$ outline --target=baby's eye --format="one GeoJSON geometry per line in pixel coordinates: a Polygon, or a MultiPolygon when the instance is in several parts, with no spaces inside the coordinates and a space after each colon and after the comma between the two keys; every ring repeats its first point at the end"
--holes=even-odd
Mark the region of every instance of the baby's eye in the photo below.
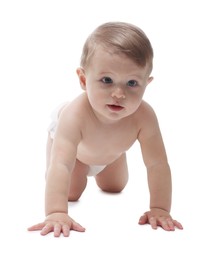
{"type": "Polygon", "coordinates": [[[130,80],[127,82],[127,86],[132,87],[134,87],[138,85],[137,81],[133,80],[130,80]]]}
{"type": "Polygon", "coordinates": [[[104,77],[100,80],[104,83],[107,84],[112,84],[113,82],[111,78],[109,77],[104,77]]]}

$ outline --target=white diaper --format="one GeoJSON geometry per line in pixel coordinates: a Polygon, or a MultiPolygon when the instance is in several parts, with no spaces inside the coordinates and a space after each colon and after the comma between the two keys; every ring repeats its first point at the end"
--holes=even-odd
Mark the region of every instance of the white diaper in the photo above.
{"type": "Polygon", "coordinates": [[[48,130],[49,133],[51,138],[53,139],[56,131],[59,115],[60,110],[69,102],[65,102],[61,104],[54,109],[50,116],[50,119],[51,121],[49,125],[47,130],[48,130]]]}
{"type": "Polygon", "coordinates": [[[95,176],[101,172],[106,166],[107,165],[91,165],[93,166],[89,166],[89,169],[88,176],[95,176]]]}

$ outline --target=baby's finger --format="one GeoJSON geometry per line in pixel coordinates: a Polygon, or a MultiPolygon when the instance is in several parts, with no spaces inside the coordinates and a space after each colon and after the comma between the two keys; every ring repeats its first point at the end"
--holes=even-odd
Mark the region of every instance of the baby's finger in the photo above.
{"type": "Polygon", "coordinates": [[[42,230],[43,228],[46,224],[43,222],[41,223],[39,223],[28,228],[28,231],[33,231],[42,230]]]}
{"type": "Polygon", "coordinates": [[[70,229],[68,225],[63,225],[62,228],[62,232],[64,236],[64,237],[68,237],[70,234],[70,229]]]}
{"type": "Polygon", "coordinates": [[[173,231],[175,230],[175,226],[172,219],[169,219],[167,220],[168,224],[170,230],[173,231]]]}
{"type": "Polygon", "coordinates": [[[61,233],[62,228],[60,224],[56,223],[54,226],[54,235],[55,237],[59,237],[61,233]]]}
{"type": "Polygon", "coordinates": [[[179,229],[183,229],[183,225],[182,227],[181,223],[177,222],[179,221],[173,220],[173,222],[174,226],[178,228],[179,229]]]}
{"type": "Polygon", "coordinates": [[[83,228],[79,223],[75,222],[73,222],[72,230],[74,230],[80,232],[84,232],[85,230],[84,226],[83,228]]]}
{"type": "Polygon", "coordinates": [[[169,231],[174,231],[174,223],[173,225],[172,220],[167,219],[163,219],[159,221],[159,224],[164,230],[169,231]]]}
{"type": "Polygon", "coordinates": [[[138,223],[141,225],[143,225],[148,223],[148,218],[146,214],[145,214],[141,216],[138,223]]]}
{"type": "Polygon", "coordinates": [[[46,224],[43,228],[40,233],[42,235],[46,235],[54,230],[54,228],[52,224],[46,224]]]}
{"type": "Polygon", "coordinates": [[[149,222],[151,226],[153,229],[157,229],[157,221],[155,217],[150,217],[149,220],[149,222]]]}

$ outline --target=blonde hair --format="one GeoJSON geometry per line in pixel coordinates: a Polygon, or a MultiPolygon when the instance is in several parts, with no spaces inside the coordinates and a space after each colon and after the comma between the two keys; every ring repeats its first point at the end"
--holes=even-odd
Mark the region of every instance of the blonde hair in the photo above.
{"type": "Polygon", "coordinates": [[[138,65],[144,67],[148,64],[151,72],[153,65],[153,50],[150,41],[146,35],[141,29],[134,25],[128,23],[120,22],[109,22],[101,25],[94,30],[89,36],[84,44],[81,59],[80,65],[86,69],[89,64],[97,46],[101,46],[108,51],[119,54],[122,53],[126,55],[138,65]]]}

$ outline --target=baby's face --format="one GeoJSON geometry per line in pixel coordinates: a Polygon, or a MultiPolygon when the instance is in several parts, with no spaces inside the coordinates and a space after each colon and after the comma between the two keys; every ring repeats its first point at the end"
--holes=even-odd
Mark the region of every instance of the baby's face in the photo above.
{"type": "Polygon", "coordinates": [[[103,120],[119,120],[132,114],[137,110],[140,104],[147,85],[152,79],[149,75],[149,69],[146,67],[140,67],[124,54],[112,54],[101,48],[96,50],[96,51],[91,60],[90,64],[84,72],[85,81],[82,85],[88,96],[89,101],[96,115],[103,120]]]}

